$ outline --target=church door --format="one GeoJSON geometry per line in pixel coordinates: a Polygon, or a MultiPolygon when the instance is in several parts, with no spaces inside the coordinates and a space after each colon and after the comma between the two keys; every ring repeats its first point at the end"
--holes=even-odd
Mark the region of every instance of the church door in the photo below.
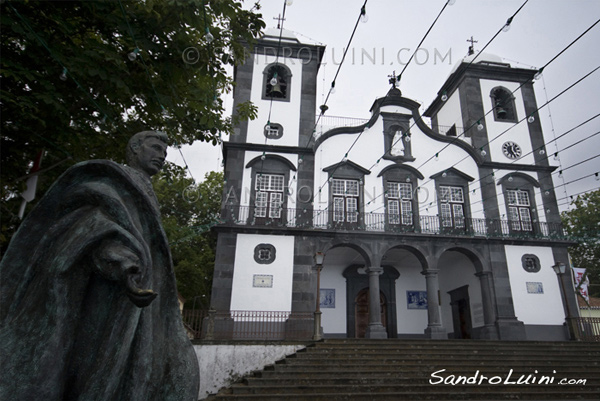
{"type": "MultiPolygon", "coordinates": [[[[361,290],[357,296],[355,302],[355,328],[356,338],[365,338],[367,328],[369,324],[369,289],[367,288],[361,290]]],[[[384,294],[380,292],[381,319],[383,326],[387,327],[386,321],[387,311],[387,305],[384,294]]]]}
{"type": "Polygon", "coordinates": [[[461,339],[470,339],[472,328],[471,320],[470,301],[468,293],[468,286],[464,286],[449,292],[451,299],[454,334],[454,338],[461,339]]]}

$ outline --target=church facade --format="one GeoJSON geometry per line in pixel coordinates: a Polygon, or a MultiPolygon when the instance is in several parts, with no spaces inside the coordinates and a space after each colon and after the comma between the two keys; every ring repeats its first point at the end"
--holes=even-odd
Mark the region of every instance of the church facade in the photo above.
{"type": "Polygon", "coordinates": [[[252,50],[249,59],[235,70],[234,105],[250,100],[258,107],[258,119],[242,122],[224,145],[225,187],[222,209],[223,223],[216,227],[218,241],[210,309],[220,312],[241,311],[281,311],[310,314],[318,306],[323,337],[362,338],[468,338],[522,340],[559,340],[569,338],[565,318],[577,314],[570,274],[557,275],[551,267],[562,262],[569,267],[567,247],[572,243],[564,237],[550,173],[555,169],[548,161],[532,81],[535,71],[515,68],[490,55],[470,56],[458,63],[424,114],[428,122],[420,115],[418,102],[403,97],[392,78],[391,88],[372,104],[370,119],[328,128],[316,125],[318,108],[316,91],[317,75],[324,47],[300,43],[292,33],[270,29],[252,50]]]}

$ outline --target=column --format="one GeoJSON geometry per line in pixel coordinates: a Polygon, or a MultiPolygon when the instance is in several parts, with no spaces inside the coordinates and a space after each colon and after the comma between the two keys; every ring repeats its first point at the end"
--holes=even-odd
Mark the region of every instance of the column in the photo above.
{"type": "Polygon", "coordinates": [[[484,320],[484,326],[481,332],[481,339],[499,339],[497,328],[495,327],[496,315],[493,300],[493,296],[492,271],[482,271],[474,274],[479,278],[480,282],[484,320]]]}
{"type": "Polygon", "coordinates": [[[387,339],[387,332],[381,321],[380,289],[379,277],[383,272],[383,268],[379,267],[369,267],[367,270],[369,277],[369,325],[366,332],[366,338],[387,339]]]}
{"type": "Polygon", "coordinates": [[[441,322],[441,312],[439,296],[439,287],[438,274],[439,270],[433,269],[429,269],[421,272],[426,278],[427,301],[428,309],[428,326],[425,331],[425,334],[432,339],[448,339],[447,334],[441,322]]]}

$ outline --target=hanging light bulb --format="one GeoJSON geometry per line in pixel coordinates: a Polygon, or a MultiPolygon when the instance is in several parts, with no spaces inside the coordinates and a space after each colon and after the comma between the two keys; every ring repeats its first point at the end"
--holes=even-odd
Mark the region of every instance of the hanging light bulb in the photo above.
{"type": "Polygon", "coordinates": [[[164,117],[168,117],[168,113],[166,109],[165,110],[164,106],[161,105],[162,112],[162,116],[164,117]]]}
{"type": "Polygon", "coordinates": [[[477,129],[480,131],[482,131],[484,128],[483,124],[479,121],[478,121],[477,125],[477,129]]]}
{"type": "Polygon", "coordinates": [[[547,210],[546,208],[546,213],[551,213],[551,209],[549,207],[547,210]]]}
{"type": "Polygon", "coordinates": [[[214,37],[210,32],[208,26],[205,30],[205,34],[204,36],[207,43],[211,43],[214,39],[214,37]]]}
{"type": "Polygon", "coordinates": [[[298,164],[302,164],[303,163],[303,159],[301,156],[298,161],[298,164]]]}
{"type": "Polygon", "coordinates": [[[404,141],[406,142],[410,142],[411,140],[411,138],[410,133],[408,133],[404,135],[404,141]]]}
{"type": "Polygon", "coordinates": [[[544,149],[540,149],[539,151],[539,155],[543,155],[542,156],[546,154],[544,153],[546,153],[544,149]]]}
{"type": "Polygon", "coordinates": [[[533,123],[535,121],[535,117],[532,115],[530,115],[527,120],[529,124],[530,123],[533,123]]]}
{"type": "Polygon", "coordinates": [[[407,183],[411,182],[411,181],[410,177],[407,177],[406,180],[407,183]]]}
{"type": "Polygon", "coordinates": [[[136,47],[133,51],[128,54],[128,57],[130,61],[134,61],[135,60],[137,56],[140,51],[139,48],[136,47]]]}
{"type": "Polygon", "coordinates": [[[456,0],[448,0],[447,4],[451,6],[455,4],[456,0]]]}
{"type": "Polygon", "coordinates": [[[562,178],[563,175],[563,171],[561,170],[560,169],[558,177],[561,178],[562,178]]]}
{"type": "Polygon", "coordinates": [[[480,151],[481,156],[485,156],[484,157],[488,154],[487,153],[482,147],[480,151]]]}
{"type": "Polygon", "coordinates": [[[435,161],[438,161],[439,159],[439,153],[436,153],[435,156],[435,161]]]}
{"type": "Polygon", "coordinates": [[[600,177],[598,172],[596,172],[595,175],[595,179],[596,181],[600,181],[600,177]]]}
{"type": "Polygon", "coordinates": [[[335,94],[336,90],[335,85],[335,81],[332,81],[331,86],[330,92],[331,94],[335,94]]]}
{"type": "Polygon", "coordinates": [[[546,190],[545,193],[546,196],[549,196],[550,195],[550,191],[546,190]]]}
{"type": "Polygon", "coordinates": [[[558,152],[555,152],[553,160],[554,159],[556,161],[560,160],[559,159],[558,152]]]}
{"type": "Polygon", "coordinates": [[[447,173],[445,170],[442,174],[442,177],[445,178],[447,177],[447,173]]]}
{"type": "Polygon", "coordinates": [[[265,161],[264,160],[266,159],[266,156],[264,152],[261,156],[261,160],[265,161]]]}
{"type": "Polygon", "coordinates": [[[510,29],[510,25],[512,21],[513,17],[510,17],[507,21],[503,28],[502,29],[503,32],[508,32],[510,29]]]}
{"type": "Polygon", "coordinates": [[[539,80],[541,78],[542,74],[544,68],[543,67],[539,69],[534,76],[534,80],[539,80]]]}
{"type": "Polygon", "coordinates": [[[444,91],[441,97],[441,99],[444,103],[445,102],[449,99],[448,98],[446,91],[444,91]]]}
{"type": "Polygon", "coordinates": [[[62,81],[66,81],[68,77],[67,76],[67,69],[65,68],[63,68],[63,70],[59,76],[59,79],[62,81]]]}
{"type": "Polygon", "coordinates": [[[218,107],[219,105],[219,103],[217,95],[215,95],[213,99],[213,102],[212,103],[214,107],[218,107]]]}
{"type": "Polygon", "coordinates": [[[271,86],[273,86],[277,85],[278,81],[277,76],[277,74],[276,71],[270,81],[271,86]]]}
{"type": "Polygon", "coordinates": [[[513,182],[514,180],[515,179],[511,176],[509,176],[508,179],[509,182],[513,182]]]}
{"type": "Polygon", "coordinates": [[[366,9],[365,6],[362,6],[361,11],[361,18],[360,16],[361,22],[365,23],[368,22],[368,17],[366,13],[366,9]]]}
{"type": "Polygon", "coordinates": [[[286,0],[286,6],[290,6],[293,5],[293,0],[286,0]]]}

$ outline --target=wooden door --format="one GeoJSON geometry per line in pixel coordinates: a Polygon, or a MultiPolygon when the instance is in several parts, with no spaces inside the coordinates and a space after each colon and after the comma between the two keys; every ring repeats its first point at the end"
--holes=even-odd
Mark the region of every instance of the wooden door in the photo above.
{"type": "MultiPolygon", "coordinates": [[[[357,296],[355,302],[355,334],[356,338],[365,338],[367,328],[369,324],[369,289],[367,288],[361,290],[357,296]]],[[[386,303],[385,296],[380,292],[381,321],[384,327],[387,327],[386,322],[386,303]]]]}

